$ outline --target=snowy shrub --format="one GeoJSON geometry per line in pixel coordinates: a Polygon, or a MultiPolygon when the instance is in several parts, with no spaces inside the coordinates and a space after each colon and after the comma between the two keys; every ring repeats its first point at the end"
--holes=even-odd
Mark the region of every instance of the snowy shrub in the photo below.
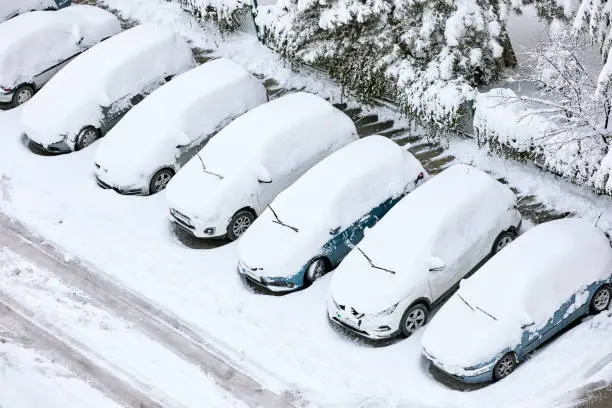
{"type": "MultiPolygon", "coordinates": [[[[531,160],[541,167],[578,184],[591,186],[603,191],[602,161],[608,152],[608,146],[605,139],[585,128],[575,128],[560,122],[560,118],[550,115],[546,106],[524,100],[508,89],[494,89],[488,92],[478,95],[475,102],[474,131],[479,144],[485,146],[489,149],[520,160],[531,160]]],[[[608,161],[612,165],[612,157],[608,161]]],[[[608,193],[612,192],[609,188],[608,193]]]]}
{"type": "Polygon", "coordinates": [[[279,0],[275,6],[259,8],[257,21],[267,42],[289,60],[314,64],[327,70],[332,76],[358,95],[391,98],[399,102],[404,111],[414,118],[435,128],[452,128],[462,110],[475,96],[474,87],[497,78],[502,66],[505,38],[504,21],[511,5],[510,1],[474,0],[447,0],[441,1],[419,0],[279,0]]]}
{"type": "Polygon", "coordinates": [[[601,165],[595,176],[594,181],[594,187],[598,193],[603,194],[612,195],[612,150],[605,157],[601,163],[601,165]]]}
{"type": "Polygon", "coordinates": [[[253,4],[251,0],[177,0],[182,4],[183,8],[202,20],[211,20],[217,22],[222,29],[228,30],[232,30],[238,25],[240,14],[251,10],[253,4]]]}

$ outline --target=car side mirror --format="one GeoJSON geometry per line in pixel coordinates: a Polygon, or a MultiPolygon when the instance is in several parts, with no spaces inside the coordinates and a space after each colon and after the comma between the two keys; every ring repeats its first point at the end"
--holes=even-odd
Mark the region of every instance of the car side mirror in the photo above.
{"type": "Polygon", "coordinates": [[[136,94],[138,95],[134,95],[130,100],[131,104],[135,106],[136,105],[144,100],[144,96],[140,95],[142,94],[136,94]]]}
{"type": "Polygon", "coordinates": [[[527,328],[535,325],[535,322],[527,322],[529,323],[524,323],[521,325],[521,329],[523,329],[523,330],[527,328]]]}
{"type": "Polygon", "coordinates": [[[443,260],[437,257],[433,256],[430,258],[429,265],[429,271],[431,272],[435,272],[442,271],[446,269],[446,265],[443,260]]]}
{"type": "Polygon", "coordinates": [[[268,170],[264,167],[260,165],[257,169],[257,179],[259,183],[262,183],[267,184],[272,182],[272,180],[268,170]]]}
{"type": "Polygon", "coordinates": [[[176,142],[176,148],[182,148],[187,146],[191,144],[191,140],[183,133],[181,133],[177,135],[176,142]]]}
{"type": "Polygon", "coordinates": [[[340,230],[340,226],[334,228],[330,228],[330,232],[329,230],[330,235],[334,235],[338,234],[340,230]]]}

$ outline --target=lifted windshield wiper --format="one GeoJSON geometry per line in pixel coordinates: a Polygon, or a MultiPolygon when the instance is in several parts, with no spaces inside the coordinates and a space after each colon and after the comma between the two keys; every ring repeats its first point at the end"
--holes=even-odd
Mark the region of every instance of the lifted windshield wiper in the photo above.
{"type": "Polygon", "coordinates": [[[485,314],[494,320],[497,321],[498,319],[484,310],[482,309],[478,306],[474,307],[469,304],[458,292],[457,295],[472,311],[473,311],[477,309],[478,310],[485,314]]]}
{"type": "Polygon", "coordinates": [[[491,318],[496,321],[499,319],[496,318],[495,317],[484,310],[477,306],[476,307],[477,309],[491,318]]]}
{"type": "Polygon", "coordinates": [[[219,178],[219,179],[223,179],[224,177],[221,175],[217,173],[212,172],[206,169],[206,167],[199,153],[196,154],[201,163],[203,172],[213,175],[219,178]]]}
{"type": "Polygon", "coordinates": [[[365,252],[358,247],[356,247],[361,253],[370,265],[372,268],[381,270],[389,273],[393,274],[397,273],[395,271],[380,267],[375,265],[371,259],[365,254],[365,252]]]}
{"type": "Polygon", "coordinates": [[[271,211],[276,219],[277,220],[271,221],[273,222],[286,227],[296,232],[296,233],[299,232],[299,229],[295,227],[288,225],[281,221],[276,213],[273,208],[269,205],[268,206],[268,207],[271,211]]]}
{"type": "Polygon", "coordinates": [[[473,312],[474,309],[458,292],[457,295],[473,312]]]}

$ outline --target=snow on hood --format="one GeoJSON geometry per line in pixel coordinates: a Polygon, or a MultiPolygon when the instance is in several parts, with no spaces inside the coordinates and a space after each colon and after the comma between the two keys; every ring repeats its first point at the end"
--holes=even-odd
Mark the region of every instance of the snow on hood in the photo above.
{"type": "Polygon", "coordinates": [[[145,24],[120,33],[86,51],[72,61],[49,81],[22,110],[22,120],[28,136],[39,143],[48,144],[62,140],[61,135],[75,136],[86,125],[98,126],[102,118],[101,108],[140,92],[146,87],[161,84],[166,76],[183,73],[194,65],[192,53],[187,43],[172,31],[152,25],[145,24]]]}
{"type": "Polygon", "coordinates": [[[119,20],[112,14],[97,7],[85,5],[80,5],[57,11],[38,11],[24,14],[16,17],[0,25],[0,86],[12,88],[21,84],[31,82],[36,75],[98,42],[121,31],[119,20]]]}
{"type": "MultiPolygon", "coordinates": [[[[0,2],[0,23],[12,16],[33,10],[39,10],[54,9],[58,7],[54,0],[4,0],[0,2]]],[[[6,37],[0,37],[4,39],[6,37]]]]}
{"type": "Polygon", "coordinates": [[[229,119],[237,117],[252,108],[266,102],[267,98],[264,86],[239,65],[227,59],[218,59],[204,64],[175,78],[170,82],[156,90],[142,102],[133,108],[102,140],[96,153],[95,162],[107,171],[105,181],[121,185],[131,185],[138,182],[144,176],[148,178],[163,165],[175,165],[175,157],[178,152],[177,146],[189,144],[213,133],[224,125],[229,119]]]}
{"type": "Polygon", "coordinates": [[[358,140],[332,154],[313,167],[274,200],[271,205],[282,221],[299,229],[297,233],[274,222],[275,218],[269,208],[262,214],[242,237],[238,246],[242,258],[247,264],[264,268],[264,275],[269,274],[274,276],[293,275],[308,261],[321,253],[321,248],[331,238],[329,230],[340,226],[343,230],[390,197],[398,197],[415,186],[415,181],[424,170],[417,159],[388,138],[375,135],[358,140]]]}
{"type": "Polygon", "coordinates": [[[487,262],[475,275],[461,282],[460,290],[441,309],[429,325],[423,338],[423,347],[438,360],[456,366],[467,366],[488,361],[497,354],[520,343],[523,324],[535,323],[534,328],[543,327],[556,310],[582,288],[594,282],[609,279],[612,273],[612,249],[604,234],[584,219],[563,219],[538,225],[524,234],[487,262]],[[497,321],[479,311],[477,307],[494,316],[497,321]],[[477,310],[472,311],[459,296],[477,310]],[[485,339],[485,343],[473,344],[478,339],[485,339]],[[452,343],[446,340],[452,338],[452,343]]]}
{"type": "Polygon", "coordinates": [[[221,130],[170,182],[167,189],[167,197],[172,208],[185,209],[187,215],[209,220],[213,213],[219,213],[219,205],[224,207],[223,216],[229,219],[238,208],[234,208],[227,202],[212,202],[211,197],[226,199],[231,196],[231,204],[251,202],[248,198],[255,195],[258,187],[256,171],[265,157],[279,168],[292,163],[298,163],[323,152],[332,153],[357,138],[355,127],[347,116],[320,97],[302,92],[284,96],[257,107],[246,113],[221,130]],[[207,169],[223,176],[223,180],[203,172],[201,158],[207,169]],[[228,189],[233,190],[232,194],[228,194],[228,189]]]}
{"type": "Polygon", "coordinates": [[[358,250],[353,250],[338,268],[332,280],[332,297],[342,297],[346,303],[363,312],[376,312],[372,306],[387,303],[389,307],[401,299],[393,296],[407,296],[414,287],[426,283],[429,275],[429,261],[434,243],[444,232],[445,226],[476,212],[483,221],[473,225],[471,230],[465,233],[479,233],[475,228],[490,229],[499,216],[515,203],[515,196],[509,189],[490,176],[478,169],[460,164],[448,168],[406,196],[387,213],[384,218],[375,225],[358,245],[373,261],[375,265],[395,271],[395,276],[381,271],[372,272],[368,263],[362,260],[363,256],[358,250]],[[389,283],[391,292],[373,290],[381,279],[389,283]],[[336,284],[336,280],[344,282],[336,284]]]}

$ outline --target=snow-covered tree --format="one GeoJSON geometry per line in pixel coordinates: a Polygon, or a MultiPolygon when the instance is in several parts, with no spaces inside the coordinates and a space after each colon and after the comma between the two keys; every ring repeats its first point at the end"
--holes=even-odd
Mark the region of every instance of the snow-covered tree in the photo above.
{"type": "Polygon", "coordinates": [[[508,0],[281,0],[273,8],[261,9],[257,20],[262,28],[266,39],[282,54],[291,60],[318,65],[329,71],[332,76],[357,94],[392,98],[399,101],[404,111],[421,122],[437,128],[452,128],[463,108],[475,97],[475,86],[487,83],[498,77],[502,67],[505,37],[504,22],[513,3],[508,0]]]}
{"type": "Polygon", "coordinates": [[[178,0],[185,9],[201,20],[211,20],[217,22],[222,30],[233,30],[237,25],[239,17],[239,13],[246,12],[250,12],[251,8],[253,4],[251,0],[178,0]]]}

